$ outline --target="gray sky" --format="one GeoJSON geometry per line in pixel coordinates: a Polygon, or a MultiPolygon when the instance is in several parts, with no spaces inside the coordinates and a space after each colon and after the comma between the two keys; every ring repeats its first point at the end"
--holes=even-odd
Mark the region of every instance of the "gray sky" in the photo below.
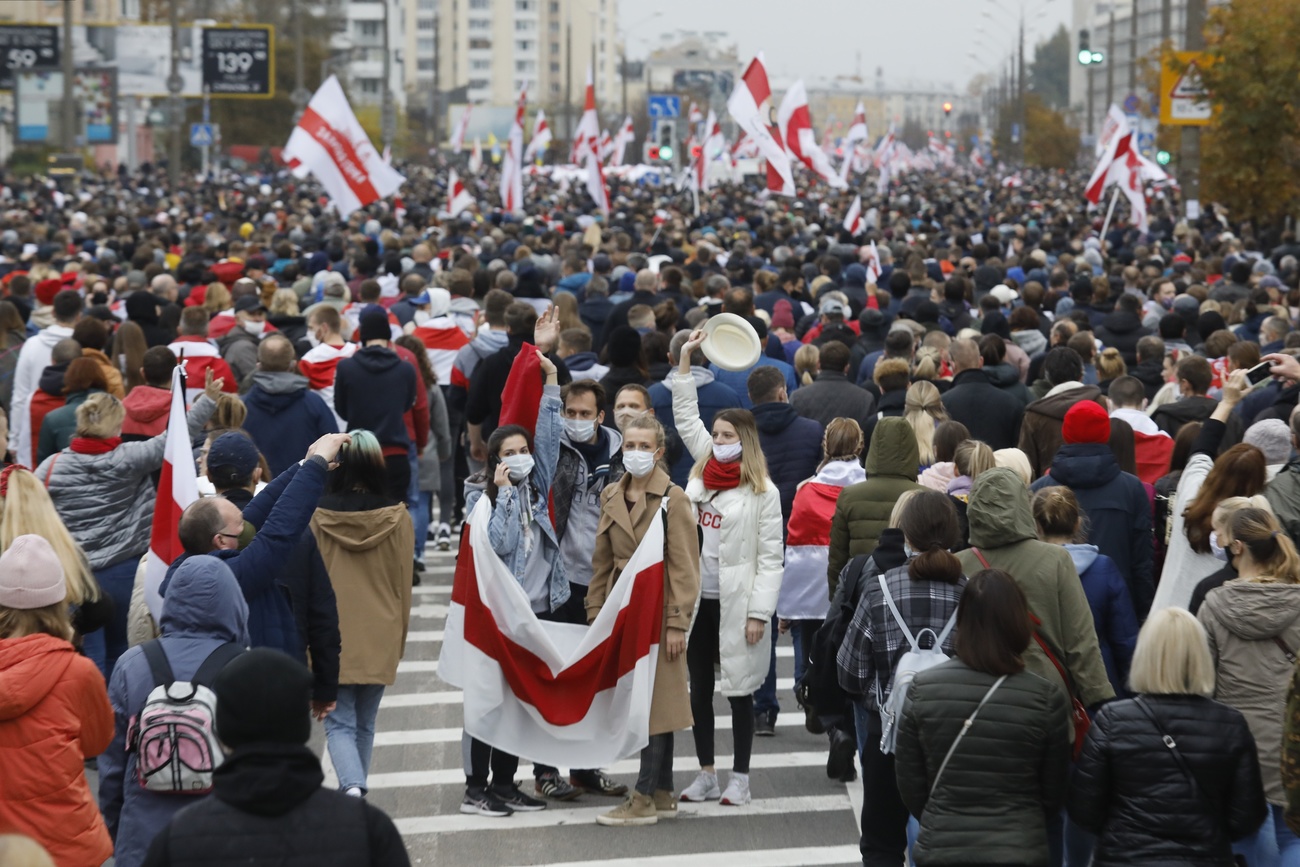
{"type": "MultiPolygon", "coordinates": [[[[764,50],[770,76],[783,80],[824,78],[855,73],[860,51],[862,74],[873,83],[876,67],[883,67],[886,87],[894,83],[950,82],[962,93],[973,74],[998,68],[1015,46],[1020,0],[737,0],[619,0],[620,16],[631,58],[643,58],[664,32],[676,30],[723,31],[737,45],[743,62],[759,50],[764,50]],[[982,62],[969,57],[971,51],[981,55],[982,62]]],[[[1032,59],[1032,45],[1064,23],[1069,26],[1071,0],[1024,0],[1027,18],[1026,55],[1032,59]]]]}

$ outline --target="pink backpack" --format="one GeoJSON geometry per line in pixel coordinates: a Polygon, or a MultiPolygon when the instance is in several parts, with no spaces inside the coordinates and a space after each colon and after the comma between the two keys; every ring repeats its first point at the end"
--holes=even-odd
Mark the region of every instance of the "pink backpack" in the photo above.
{"type": "Polygon", "coordinates": [[[209,686],[223,667],[244,649],[233,643],[223,644],[211,652],[198,669],[191,682],[176,681],[160,641],[144,643],[143,648],[155,685],[140,713],[132,718],[128,727],[126,749],[136,754],[137,779],[142,787],[151,792],[193,795],[203,795],[211,792],[213,773],[223,760],[223,752],[215,732],[216,699],[209,686]]]}

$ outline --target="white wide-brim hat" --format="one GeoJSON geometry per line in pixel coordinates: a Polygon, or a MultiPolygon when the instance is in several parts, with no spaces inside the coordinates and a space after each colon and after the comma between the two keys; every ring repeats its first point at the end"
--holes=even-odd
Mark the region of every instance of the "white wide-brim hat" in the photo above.
{"type": "Polygon", "coordinates": [[[742,317],[731,313],[720,313],[706,320],[703,326],[706,336],[700,348],[711,362],[723,369],[734,372],[747,370],[756,364],[760,356],[762,347],[758,334],[752,325],[742,317]]]}

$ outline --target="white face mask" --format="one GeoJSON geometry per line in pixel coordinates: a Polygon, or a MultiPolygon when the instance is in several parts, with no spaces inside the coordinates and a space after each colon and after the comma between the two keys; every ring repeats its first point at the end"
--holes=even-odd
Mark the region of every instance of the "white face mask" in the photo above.
{"type": "Polygon", "coordinates": [[[642,478],[652,472],[657,463],[654,452],[634,451],[623,453],[623,464],[628,473],[637,478],[642,478]]]}
{"type": "Polygon", "coordinates": [[[244,329],[249,333],[255,336],[260,336],[264,331],[266,323],[262,321],[249,320],[243,323],[244,329]]]}
{"type": "Polygon", "coordinates": [[[320,345],[320,340],[316,336],[314,332],[309,331],[306,336],[307,341],[312,348],[314,348],[320,345]]]}
{"type": "Polygon", "coordinates": [[[587,443],[592,440],[596,432],[596,421],[566,418],[562,420],[564,429],[571,442],[578,443],[587,443]]]}
{"type": "Polygon", "coordinates": [[[534,458],[528,454],[517,454],[504,457],[500,460],[511,470],[509,474],[512,482],[518,482],[528,477],[534,468],[534,458]]]}
{"type": "Polygon", "coordinates": [[[1212,530],[1209,536],[1209,545],[1213,556],[1217,559],[1224,562],[1230,562],[1230,558],[1229,553],[1225,547],[1220,546],[1218,537],[1216,531],[1212,530]]]}
{"type": "Polygon", "coordinates": [[[615,410],[615,422],[620,431],[624,430],[629,422],[634,419],[644,416],[646,411],[628,409],[615,410]]]}
{"type": "Polygon", "coordinates": [[[428,322],[431,317],[427,311],[421,310],[415,310],[413,314],[413,320],[416,326],[421,326],[428,322]]]}
{"type": "Polygon", "coordinates": [[[720,444],[714,443],[712,447],[715,459],[722,463],[732,462],[740,458],[742,450],[742,444],[738,442],[730,444],[720,444]]]}

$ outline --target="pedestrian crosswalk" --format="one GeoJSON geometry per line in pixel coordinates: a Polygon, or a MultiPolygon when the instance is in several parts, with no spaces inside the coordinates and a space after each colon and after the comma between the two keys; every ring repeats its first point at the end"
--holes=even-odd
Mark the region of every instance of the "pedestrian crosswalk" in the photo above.
{"type": "MultiPolygon", "coordinates": [[[[406,652],[395,681],[381,701],[369,778],[369,799],[393,817],[408,846],[413,864],[540,865],[643,867],[689,867],[733,863],[773,867],[799,864],[826,865],[859,863],[856,803],[860,803],[860,783],[846,784],[825,778],[826,738],[807,733],[792,697],[792,653],[787,636],[778,650],[778,693],[784,712],[778,717],[775,737],[756,739],[751,764],[752,804],[728,808],[717,803],[682,804],[677,818],[651,827],[612,829],[595,825],[595,816],[617,804],[617,799],[586,795],[570,803],[550,803],[545,811],[500,819],[463,815],[458,811],[465,785],[461,741],[462,693],[439,680],[436,673],[454,568],[454,552],[441,552],[429,546],[422,586],[415,588],[406,652]]],[[[731,764],[731,718],[724,698],[715,700],[717,765],[724,783],[731,764]]],[[[689,783],[698,769],[691,733],[676,734],[674,767],[678,791],[689,783]]],[[[639,765],[635,756],[604,769],[621,782],[632,785],[639,765]]],[[[525,791],[532,791],[532,766],[522,761],[517,777],[525,791]]],[[[324,758],[328,783],[334,780],[327,754],[324,758]]]]}

